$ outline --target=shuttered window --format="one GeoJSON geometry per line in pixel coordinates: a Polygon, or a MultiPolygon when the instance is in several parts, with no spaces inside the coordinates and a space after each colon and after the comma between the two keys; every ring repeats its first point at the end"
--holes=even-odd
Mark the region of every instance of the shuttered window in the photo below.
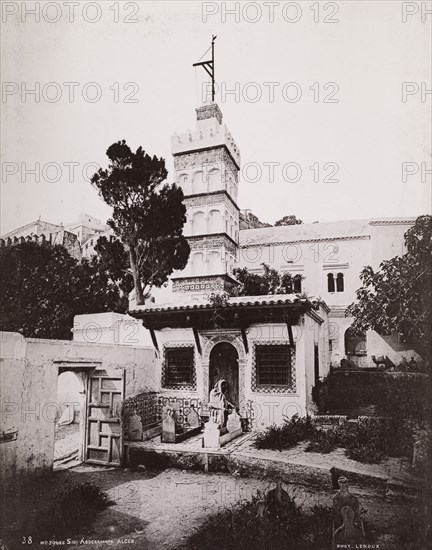
{"type": "Polygon", "coordinates": [[[165,348],[165,367],[164,386],[180,386],[193,384],[194,356],[194,347],[181,347],[177,348],[165,348]]]}
{"type": "Polygon", "coordinates": [[[292,387],[292,382],[291,349],[289,345],[257,345],[255,350],[256,366],[256,377],[258,386],[277,386],[292,387]]]}

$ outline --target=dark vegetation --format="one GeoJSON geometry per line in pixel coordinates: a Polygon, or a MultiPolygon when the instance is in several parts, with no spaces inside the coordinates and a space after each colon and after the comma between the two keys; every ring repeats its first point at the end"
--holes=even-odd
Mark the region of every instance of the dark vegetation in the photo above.
{"type": "Polygon", "coordinates": [[[63,540],[80,533],[92,524],[98,513],[113,504],[106,492],[102,491],[99,486],[89,482],[75,484],[62,491],[50,504],[50,509],[39,516],[35,527],[38,536],[40,540],[45,540],[53,538],[63,540]]]}
{"type": "Polygon", "coordinates": [[[238,291],[238,295],[243,296],[255,296],[281,294],[290,294],[299,292],[304,276],[299,274],[293,275],[289,273],[282,274],[270,267],[266,264],[262,262],[263,273],[250,273],[247,268],[238,268],[234,269],[233,274],[240,283],[240,287],[238,291]]]}
{"type": "Polygon", "coordinates": [[[70,339],[74,316],[85,313],[97,313],[109,311],[126,312],[128,305],[127,292],[131,287],[127,279],[112,271],[106,256],[110,254],[108,245],[90,260],[84,259],[80,261],[72,257],[64,246],[27,242],[0,248],[0,262],[2,266],[0,273],[0,330],[20,333],[26,337],[70,339]]]}
{"type": "Polygon", "coordinates": [[[376,271],[370,266],[365,267],[360,275],[362,287],[357,290],[357,300],[347,308],[347,315],[354,317],[353,330],[360,334],[372,328],[380,334],[391,334],[394,330],[399,334],[402,340],[408,343],[424,358],[427,365],[431,366],[432,356],[432,215],[418,216],[414,226],[405,233],[405,245],[408,251],[403,255],[382,262],[376,271]]]}
{"type": "Polygon", "coordinates": [[[288,215],[276,221],[274,225],[276,226],[280,226],[295,225],[303,224],[303,221],[299,219],[294,215],[288,215]]]}
{"type": "Polygon", "coordinates": [[[366,463],[376,463],[388,457],[404,457],[412,458],[414,446],[417,445],[419,462],[418,467],[420,474],[426,468],[431,454],[431,440],[430,417],[431,411],[429,378],[423,375],[397,378],[386,375],[371,377],[376,383],[358,384],[351,376],[332,375],[321,383],[317,391],[321,412],[335,414],[335,407],[340,415],[345,413],[344,407],[352,407],[353,403],[374,402],[377,416],[363,418],[357,422],[345,422],[338,425],[326,428],[317,425],[310,417],[300,418],[296,415],[290,419],[286,419],[281,426],[271,426],[258,435],[255,444],[259,449],[289,449],[301,442],[308,441],[306,451],[313,452],[328,453],[337,448],[343,448],[349,458],[366,463]]]}
{"type": "Polygon", "coordinates": [[[91,181],[105,203],[112,207],[112,218],[107,222],[122,243],[128,256],[137,304],[143,304],[154,286],[159,287],[166,282],[174,270],[182,269],[186,266],[190,252],[189,244],[183,234],[183,227],[186,221],[186,208],[183,202],[183,191],[175,184],[166,184],[167,172],[164,159],[149,155],[140,147],[133,153],[124,140],[112,144],[106,152],[109,159],[108,167],[95,173],[91,181]]]}
{"type": "Polygon", "coordinates": [[[351,411],[359,410],[372,405],[375,416],[396,417],[402,420],[413,420],[420,423],[428,421],[431,416],[431,403],[429,398],[431,390],[430,378],[425,375],[409,375],[403,374],[393,375],[389,373],[369,372],[365,371],[348,373],[334,371],[313,390],[313,397],[318,406],[320,414],[340,414],[350,416],[351,411]]]}
{"type": "Polygon", "coordinates": [[[274,550],[285,550],[290,548],[298,550],[314,550],[322,548],[328,548],[331,541],[332,517],[332,512],[331,508],[316,505],[309,511],[305,511],[291,498],[282,505],[274,505],[271,510],[267,509],[261,517],[257,512],[257,506],[259,502],[264,503],[265,499],[264,495],[259,495],[249,501],[227,508],[208,518],[200,529],[193,534],[179,550],[261,550],[268,548],[274,550]]]}
{"type": "MultiPolygon", "coordinates": [[[[332,534],[334,514],[332,507],[321,505],[316,505],[306,510],[291,497],[286,498],[284,504],[274,503],[269,507],[267,496],[259,494],[253,498],[224,509],[206,519],[203,525],[188,538],[177,550],[262,550],[266,549],[279,550],[328,550],[332,545],[332,534]],[[261,505],[263,513],[259,514],[258,509],[261,505]]],[[[430,529],[425,505],[413,504],[409,511],[403,514],[394,525],[382,526],[369,521],[367,509],[362,508],[361,513],[366,539],[360,542],[367,545],[377,543],[380,547],[379,535],[391,533],[391,547],[400,550],[415,550],[428,547],[430,536],[430,529]]],[[[352,543],[351,547],[358,546],[352,543]]]]}

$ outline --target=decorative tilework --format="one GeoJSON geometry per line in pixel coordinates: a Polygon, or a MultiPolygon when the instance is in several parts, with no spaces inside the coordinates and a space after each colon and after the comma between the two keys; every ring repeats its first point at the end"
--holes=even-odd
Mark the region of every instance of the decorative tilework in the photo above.
{"type": "Polygon", "coordinates": [[[196,397],[180,397],[174,396],[160,395],[157,397],[156,414],[156,421],[162,421],[163,409],[166,406],[170,406],[175,412],[176,420],[179,426],[184,426],[187,420],[187,418],[192,406],[200,416],[205,415],[207,411],[203,406],[202,400],[196,397]]]}
{"type": "Polygon", "coordinates": [[[130,416],[137,414],[141,419],[143,427],[144,427],[157,421],[157,394],[154,392],[147,392],[125,399],[123,406],[123,415],[126,425],[130,416]]]}
{"type": "Polygon", "coordinates": [[[296,376],[295,353],[295,346],[290,348],[291,354],[291,386],[261,385],[258,384],[257,376],[256,347],[259,345],[287,345],[290,343],[285,340],[277,340],[261,341],[257,342],[254,342],[252,348],[252,382],[251,387],[252,391],[260,393],[267,393],[290,394],[296,393],[296,376]]]}
{"type": "Polygon", "coordinates": [[[163,351],[161,381],[163,389],[182,390],[188,390],[192,391],[196,390],[196,369],[195,354],[195,350],[194,346],[189,343],[181,343],[176,342],[163,345],[163,351]],[[191,348],[193,352],[192,355],[193,359],[192,370],[192,381],[190,384],[172,385],[166,384],[167,372],[166,368],[167,368],[166,354],[167,350],[174,348],[191,348]]]}
{"type": "Polygon", "coordinates": [[[222,147],[216,147],[208,150],[204,150],[186,153],[184,153],[174,156],[174,167],[176,171],[185,170],[196,167],[207,166],[214,163],[224,164],[238,183],[238,170],[229,153],[222,147]]]}

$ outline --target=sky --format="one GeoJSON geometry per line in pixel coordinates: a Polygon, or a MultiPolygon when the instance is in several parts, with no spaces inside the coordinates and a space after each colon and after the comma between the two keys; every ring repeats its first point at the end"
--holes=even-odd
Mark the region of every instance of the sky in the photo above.
{"type": "Polygon", "coordinates": [[[306,222],[385,217],[417,216],[431,211],[431,100],[431,15],[422,12],[431,2],[370,1],[320,2],[242,2],[158,1],[118,2],[107,0],[98,2],[13,2],[2,1],[2,133],[1,234],[40,218],[51,223],[71,223],[84,211],[104,221],[111,213],[88,181],[98,166],[107,166],[106,149],[114,142],[124,138],[133,150],[141,146],[149,153],[166,158],[169,182],[174,180],[169,138],[175,132],[182,133],[195,127],[195,108],[202,104],[206,75],[201,68],[192,68],[209,46],[212,34],[216,35],[215,73],[219,89],[216,99],[242,155],[238,202],[240,209],[250,208],[261,220],[271,223],[292,213],[306,222]]]}

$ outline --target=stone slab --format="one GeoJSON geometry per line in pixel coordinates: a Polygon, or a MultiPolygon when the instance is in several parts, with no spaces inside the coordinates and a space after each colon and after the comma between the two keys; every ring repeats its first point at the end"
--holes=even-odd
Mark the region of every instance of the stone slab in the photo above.
{"type": "Polygon", "coordinates": [[[201,425],[196,427],[188,428],[181,432],[168,432],[162,431],[161,441],[165,443],[179,443],[187,439],[200,433],[201,431],[201,425]]]}
{"type": "Polygon", "coordinates": [[[142,436],[142,440],[145,441],[150,440],[159,435],[162,433],[162,424],[160,423],[154,423],[156,424],[143,430],[142,436]]]}

